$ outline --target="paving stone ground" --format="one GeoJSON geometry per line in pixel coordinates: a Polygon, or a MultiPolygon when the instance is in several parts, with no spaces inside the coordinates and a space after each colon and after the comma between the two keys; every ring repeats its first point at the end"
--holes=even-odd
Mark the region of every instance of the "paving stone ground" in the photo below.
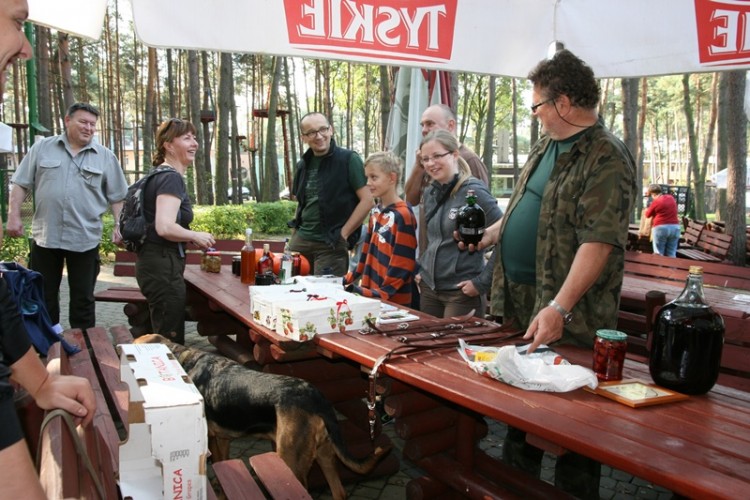
{"type": "MultiPolygon", "coordinates": [[[[349,498],[353,500],[400,500],[406,498],[405,485],[412,479],[422,475],[422,471],[414,464],[402,458],[403,440],[395,434],[393,425],[386,424],[382,428],[394,443],[394,451],[401,459],[401,466],[399,471],[393,475],[346,485],[349,498]]],[[[600,487],[600,497],[604,500],[634,499],[663,500],[672,498],[671,492],[623,472],[603,465],[600,487]]],[[[498,458],[502,456],[502,444],[506,429],[505,424],[488,419],[489,433],[480,443],[480,447],[490,455],[498,458]]],[[[97,324],[104,327],[127,324],[127,319],[122,310],[123,304],[111,303],[97,303],[97,324]]],[[[255,439],[238,439],[233,442],[231,452],[233,457],[248,457],[254,454],[271,450],[271,443],[265,440],[255,439]]],[[[97,285],[97,290],[117,285],[124,286],[135,286],[134,278],[114,276],[112,265],[103,265],[97,285]]],[[[186,345],[209,350],[216,350],[205,338],[197,334],[195,323],[190,322],[186,323],[186,345]]],[[[545,453],[542,470],[542,479],[553,484],[555,457],[545,453]]],[[[61,289],[61,324],[67,329],[67,313],[68,291],[65,277],[61,289]]],[[[317,500],[331,500],[329,491],[312,491],[312,496],[317,500]]]]}

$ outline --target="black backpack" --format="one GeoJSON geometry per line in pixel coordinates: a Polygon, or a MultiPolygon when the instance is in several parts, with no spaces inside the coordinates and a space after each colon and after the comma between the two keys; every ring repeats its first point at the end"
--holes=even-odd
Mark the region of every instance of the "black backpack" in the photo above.
{"type": "Polygon", "coordinates": [[[119,219],[120,231],[125,248],[129,251],[138,252],[144,243],[147,233],[148,227],[152,224],[146,221],[143,210],[143,194],[146,188],[148,180],[152,177],[162,172],[175,171],[171,166],[161,166],[153,169],[146,175],[128,187],[127,193],[119,219]]]}

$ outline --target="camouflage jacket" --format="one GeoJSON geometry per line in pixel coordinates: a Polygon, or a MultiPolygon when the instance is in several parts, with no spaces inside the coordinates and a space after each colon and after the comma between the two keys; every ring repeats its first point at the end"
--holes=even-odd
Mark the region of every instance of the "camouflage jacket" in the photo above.
{"type": "MultiPolygon", "coordinates": [[[[574,320],[564,328],[563,340],[591,346],[597,328],[615,328],[623,277],[624,255],[629,219],[633,207],[635,188],[635,163],[626,146],[607,129],[600,121],[583,134],[568,153],[561,154],[556,161],[544,191],[536,240],[536,294],[532,318],[556,295],[567,276],[579,245],[588,242],[601,242],[610,244],[614,247],[601,274],[595,283],[573,308],[574,320]]],[[[525,192],[527,181],[552,140],[544,136],[533,148],[509,202],[501,227],[501,234],[508,218],[525,192]]],[[[493,314],[503,315],[504,293],[502,258],[495,260],[491,305],[493,314]]]]}

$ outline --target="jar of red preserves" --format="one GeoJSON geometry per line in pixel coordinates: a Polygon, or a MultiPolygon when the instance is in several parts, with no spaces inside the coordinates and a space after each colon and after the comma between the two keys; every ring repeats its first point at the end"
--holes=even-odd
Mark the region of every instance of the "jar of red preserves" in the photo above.
{"type": "Polygon", "coordinates": [[[627,348],[627,334],[616,330],[602,329],[597,331],[594,345],[593,364],[593,370],[600,381],[612,381],[621,380],[625,356],[627,348]]]}

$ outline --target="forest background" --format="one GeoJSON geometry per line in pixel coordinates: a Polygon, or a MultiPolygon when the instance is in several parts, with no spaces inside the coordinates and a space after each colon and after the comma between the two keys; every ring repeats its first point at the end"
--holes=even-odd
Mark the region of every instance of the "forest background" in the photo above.
{"type": "MultiPolygon", "coordinates": [[[[164,119],[178,116],[192,121],[198,130],[201,147],[188,176],[189,189],[197,205],[243,204],[242,187],[258,202],[273,202],[287,194],[294,166],[304,149],[297,128],[301,116],[310,111],[321,111],[331,118],[338,144],[366,155],[390,147],[388,126],[399,68],[326,60],[149,48],[137,41],[131,20],[111,0],[101,38],[94,42],[28,23],[26,33],[34,41],[35,59],[14,64],[0,121],[15,125],[20,157],[36,135],[61,134],[65,109],[75,101],[90,102],[101,109],[98,139],[118,156],[131,182],[150,167],[156,126],[164,119]]],[[[712,217],[726,222],[728,232],[735,234],[731,259],[740,264],[745,256],[747,120],[744,110],[746,71],[622,79],[603,79],[600,112],[608,127],[628,145],[637,161],[639,189],[650,182],[691,187],[688,216],[703,220],[712,217]],[[728,168],[727,189],[707,189],[712,174],[728,168]]],[[[539,125],[528,109],[530,85],[526,80],[468,73],[452,73],[449,100],[458,115],[459,139],[478,153],[493,172],[493,193],[502,197],[514,183],[529,147],[539,136],[539,125]]],[[[631,217],[636,221],[643,206],[639,203],[631,217]]],[[[406,153],[406,168],[410,168],[412,154],[406,153]]]]}

